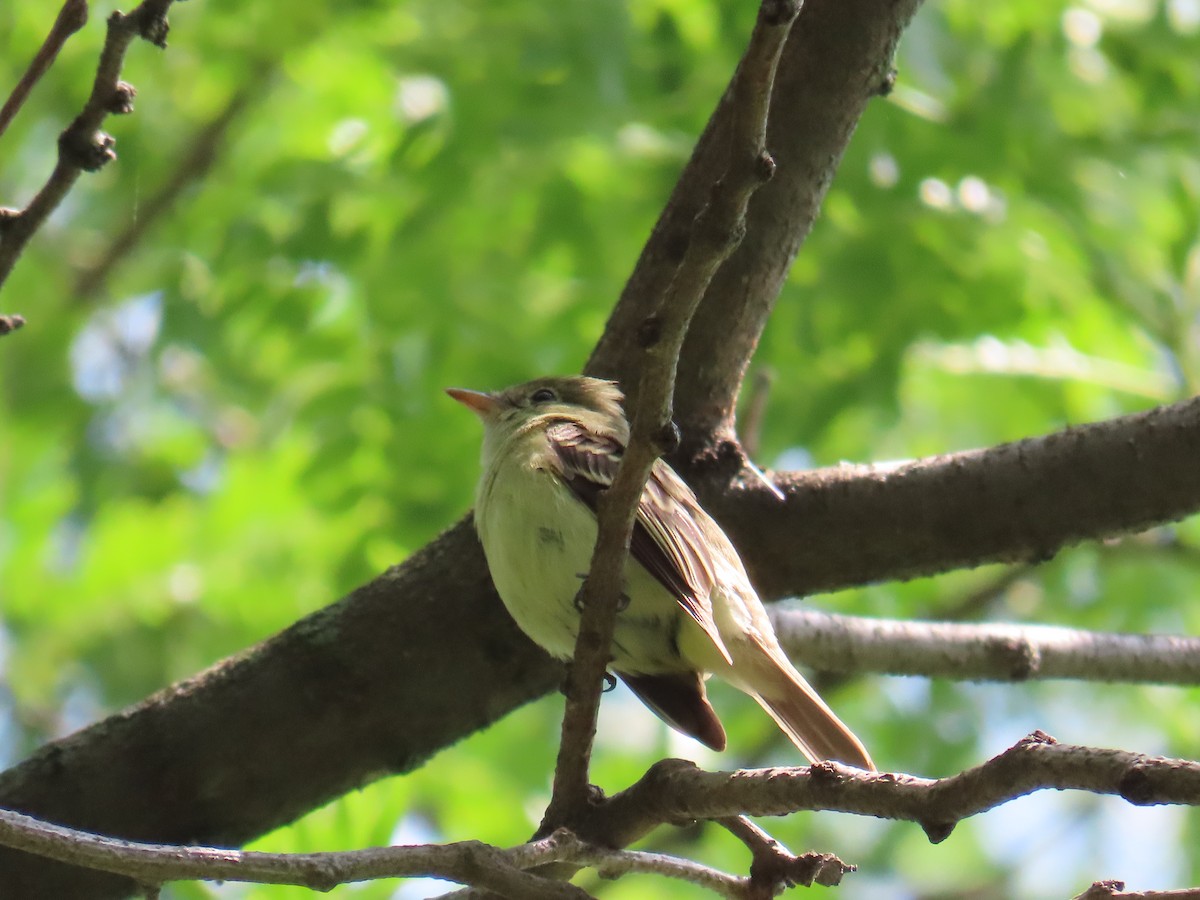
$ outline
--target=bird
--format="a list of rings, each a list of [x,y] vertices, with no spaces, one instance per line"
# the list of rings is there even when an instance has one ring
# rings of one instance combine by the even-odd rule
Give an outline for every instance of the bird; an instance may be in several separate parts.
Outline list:
[[[725,750],[728,736],[706,694],[706,678],[717,676],[755,699],[809,761],[835,760],[867,770],[875,768],[866,748],[787,659],[733,544],[670,465],[661,459],[655,461],[639,502],[624,573],[625,589],[618,606],[609,667],[661,720],[713,750]],[[521,631],[560,661],[572,658],[581,615],[576,598],[589,566],[598,528],[596,514],[598,495],[612,483],[630,437],[622,393],[616,382],[584,376],[551,376],[492,392],[450,388],[446,393],[473,411],[483,423],[482,472],[475,495],[474,522],[497,593]]]

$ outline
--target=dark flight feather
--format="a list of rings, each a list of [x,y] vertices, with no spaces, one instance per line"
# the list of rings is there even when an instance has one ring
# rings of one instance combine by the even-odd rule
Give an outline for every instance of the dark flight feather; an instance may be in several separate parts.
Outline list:
[[[642,675],[618,674],[635,695],[661,718],[677,730],[694,738],[712,750],[721,751],[726,748],[726,734],[720,721],[707,699],[704,682],[699,672],[681,672],[668,674]]]

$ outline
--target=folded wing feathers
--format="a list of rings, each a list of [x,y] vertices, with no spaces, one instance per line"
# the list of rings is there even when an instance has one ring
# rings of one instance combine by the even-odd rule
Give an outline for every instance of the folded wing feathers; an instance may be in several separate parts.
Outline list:
[[[697,524],[699,505],[690,489],[666,464],[656,461],[640,500],[630,548],[632,556],[673,595],[681,606],[701,627],[730,664],[732,660],[712,617],[711,597],[715,576],[705,537]],[[624,448],[617,439],[591,433],[577,422],[566,419],[549,424],[547,438],[560,466],[560,477],[594,513],[599,492],[612,484]]]

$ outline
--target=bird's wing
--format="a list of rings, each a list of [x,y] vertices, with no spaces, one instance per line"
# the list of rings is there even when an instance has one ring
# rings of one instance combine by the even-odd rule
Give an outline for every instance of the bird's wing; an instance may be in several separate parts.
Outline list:
[[[655,463],[640,500],[630,548],[633,558],[657,579],[706,633],[728,662],[733,662],[714,622],[711,596],[716,577],[708,543],[697,521],[702,512],[692,491],[667,464],[660,460]],[[559,420],[548,425],[547,437],[559,469],[557,473],[583,503],[596,512],[598,494],[613,483],[624,447],[615,438],[595,434],[574,420]]]

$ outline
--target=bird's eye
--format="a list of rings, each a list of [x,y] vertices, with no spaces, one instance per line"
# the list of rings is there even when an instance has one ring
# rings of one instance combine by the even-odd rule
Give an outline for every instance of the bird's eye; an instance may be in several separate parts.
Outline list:
[[[530,394],[530,402],[536,404],[557,400],[557,394],[550,388],[541,388]]]

